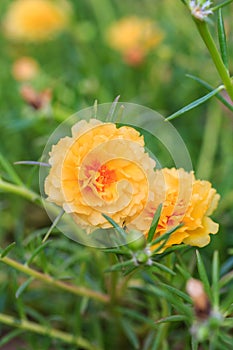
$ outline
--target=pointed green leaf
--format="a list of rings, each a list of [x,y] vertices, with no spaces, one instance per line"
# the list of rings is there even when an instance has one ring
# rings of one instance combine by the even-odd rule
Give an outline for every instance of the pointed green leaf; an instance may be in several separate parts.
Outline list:
[[[213,302],[213,306],[216,308],[214,309],[218,309],[219,303],[219,289],[220,291],[219,282],[219,258],[218,251],[215,251],[213,256],[212,269],[212,284]]]
[[[169,316],[161,319],[157,321],[156,320],[156,324],[171,322],[174,322],[187,321],[187,317],[183,315],[171,315],[173,316]]]
[[[221,309],[222,315],[223,313],[225,317],[229,315],[232,315],[233,309],[233,296],[231,288],[230,287],[229,292],[224,298],[222,301],[221,305]]]
[[[191,278],[192,278],[192,277],[188,270],[177,264],[176,263],[176,267],[184,278],[186,279],[184,280],[187,280]]]
[[[165,289],[160,287],[150,285],[147,287],[131,287],[131,289],[134,289],[142,292],[145,294],[150,294],[154,295],[160,299],[164,299],[174,306],[174,307],[180,314],[184,314],[191,323],[192,317],[192,312],[189,305],[184,304],[184,301],[179,298],[174,297],[174,294],[168,290],[168,288]]]
[[[197,262],[198,271],[205,290],[210,299],[212,299],[212,295],[209,281],[205,267],[205,266],[202,259],[200,254],[198,250],[196,250]]]
[[[40,254],[41,251],[45,249],[44,248],[52,241],[46,241],[46,242],[41,244],[40,246],[36,248],[34,252],[32,253],[31,257],[27,260],[26,265],[30,265],[34,259],[38,254]]]
[[[219,332],[219,336],[220,340],[219,344],[217,345],[215,349],[228,350],[232,349],[232,335],[229,335],[224,332]],[[227,346],[225,347],[222,345],[226,344]]]
[[[52,231],[56,226],[64,214],[65,212],[63,208],[53,222],[46,234],[44,238],[43,239],[42,243],[44,243],[49,237]]]
[[[223,18],[222,14],[222,10],[223,9],[219,8],[218,13],[218,32],[220,51],[223,62],[227,69],[228,69],[228,56],[227,47],[226,36],[225,31]]]
[[[121,255],[130,256],[131,256],[131,253],[128,251],[122,249],[114,248],[106,248],[108,249],[104,249],[103,252],[106,253],[112,253]]]
[[[211,8],[213,12],[214,11],[215,11],[221,8],[222,8],[227,5],[231,3],[233,0],[225,0],[227,1],[220,3],[222,4],[216,5],[216,6]]]
[[[155,324],[154,320],[152,320],[146,317],[141,313],[138,312],[138,311],[126,308],[127,307],[118,307],[117,310],[118,311],[123,314],[127,316],[128,317],[141,322],[145,324],[147,324],[151,326],[154,326]]]
[[[183,224],[182,223],[172,228],[168,231],[159,237],[155,239],[155,240],[151,242],[151,246],[152,246],[156,244],[160,243],[160,242],[168,239],[172,233],[173,233],[179,228],[183,226]]]
[[[49,329],[50,327],[49,320],[48,322],[48,317],[45,315],[44,315],[37,310],[32,307],[28,306],[25,306],[26,315],[30,318],[35,320],[36,321],[40,324],[43,325]]]
[[[23,184],[23,182],[15,171],[13,167],[5,157],[0,153],[0,164],[7,173],[12,181],[16,184],[20,186],[24,185]]]
[[[172,246],[172,247],[166,249],[160,256],[161,258],[166,256],[176,251],[185,250],[185,252],[183,253],[182,251],[183,255],[185,253],[192,249],[192,247],[187,245],[183,243],[181,244]]]
[[[160,298],[163,298],[173,305],[178,312],[179,313],[186,315],[191,322],[191,316],[192,314],[189,305],[184,304],[184,301],[179,298],[174,297],[174,293],[172,292],[167,288],[166,289],[164,288],[152,286],[151,285],[150,290],[151,292],[156,295]]]
[[[233,268],[233,256],[230,257],[221,265],[220,274],[222,277],[226,274],[231,271],[232,273],[233,271],[232,272]]]
[[[125,276],[129,275],[129,274],[137,269],[140,269],[140,266],[139,266],[131,265],[133,266],[129,266],[124,272],[123,270],[123,275]]]
[[[122,228],[111,218],[107,215],[102,213],[102,216],[113,226],[123,239],[126,239],[126,233],[123,228]]]
[[[170,117],[165,118],[165,121],[168,121],[174,119],[183,114],[193,109],[202,104],[217,94],[219,91],[223,90],[224,87],[222,85],[220,86],[209,93],[191,103],[186,106],[182,108],[178,111],[169,116]]]
[[[136,334],[130,324],[126,319],[121,319],[121,324],[124,332],[131,344],[132,344],[134,350],[135,349],[139,349],[140,347],[139,341]]]
[[[14,242],[13,242],[5,248],[1,253],[1,258],[3,258],[8,255],[9,252],[15,247],[16,243]]]
[[[16,329],[10,332],[6,335],[1,337],[0,343],[0,347],[1,347],[5,345],[9,342],[16,337],[17,337],[26,331],[21,329],[20,329]]]
[[[105,272],[110,272],[115,271],[122,270],[122,268],[133,264],[133,260],[129,260],[127,261],[126,261],[116,264],[105,270]]]
[[[196,337],[196,334],[194,334],[191,339],[191,350],[198,350],[198,341]]]
[[[153,239],[156,229],[157,228],[161,213],[162,209],[162,202],[158,207],[154,215],[151,226],[148,233],[147,242],[150,243]]]
[[[154,266],[159,269],[163,271],[173,275],[174,276],[177,274],[172,270],[166,266],[157,262],[154,261],[153,263],[153,267]]]
[[[220,289],[224,287],[226,284],[230,283],[233,279],[233,271],[230,272],[222,277],[219,282],[219,287]]]
[[[17,290],[15,294],[16,298],[20,298],[19,297],[29,285],[34,279],[34,277],[31,277],[28,279],[21,285],[20,286]]]
[[[209,91],[213,91],[214,89],[213,87],[203,80],[195,76],[188,74],[186,74],[186,76],[198,82]],[[229,110],[233,111],[233,105],[226,100],[221,94],[217,93],[215,96],[218,100],[222,102]]]
[[[88,307],[90,299],[88,298],[90,297],[83,297],[81,301],[80,310],[80,314],[83,315],[84,315]]]
[[[192,301],[190,297],[185,293],[178,289],[164,283],[160,283],[158,284],[165,288],[173,294],[174,294],[179,297],[181,298],[190,304],[192,304]]]
[[[172,233],[173,233],[179,228],[183,226],[182,222],[181,224],[180,224],[168,231],[166,233],[159,237],[155,240],[151,242],[151,246],[157,244],[162,241],[162,243],[155,249],[153,251],[152,255],[154,255],[156,254],[164,247]]]

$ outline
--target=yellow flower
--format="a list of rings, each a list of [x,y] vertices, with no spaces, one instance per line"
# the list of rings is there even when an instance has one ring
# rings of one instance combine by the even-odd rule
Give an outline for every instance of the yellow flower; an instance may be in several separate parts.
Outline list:
[[[159,222],[155,234],[154,239],[155,239],[171,229],[182,223],[183,225],[174,232],[168,240],[164,248],[165,249],[175,244],[185,243],[194,246],[202,247],[206,245],[210,242],[209,234],[214,234],[218,232],[219,225],[209,217],[216,208],[220,197],[211,186],[210,182],[204,181],[196,180],[192,172],[188,173],[182,169],[169,169],[166,168],[156,171],[156,178],[154,184],[154,200],[149,202],[144,213],[133,222],[133,227],[145,232],[146,235],[149,228],[154,214],[160,203],[162,203],[162,210]]]
[[[159,44],[163,37],[163,34],[155,27],[153,22],[149,19],[145,19],[134,16],[130,17],[126,17],[115,23],[109,28],[107,36],[107,40],[110,46],[114,49],[120,52],[124,57],[128,63],[134,63],[133,60],[135,60],[135,63],[139,62],[150,50]]]
[[[144,150],[144,139],[135,129],[125,126],[118,128],[112,123],[104,123],[92,118],[89,122],[83,120],[74,125],[72,129],[72,137],[62,138],[52,149],[49,162],[51,166],[50,172],[45,181],[45,192],[48,196],[48,200],[62,206],[66,212],[72,214],[75,221],[89,232],[98,227],[106,228],[111,226],[102,215],[102,213],[109,215],[118,225],[124,225],[134,220],[143,210],[150,196],[150,190],[149,186],[154,176],[154,169],[155,163]]]
[[[47,0],[15,0],[10,6],[5,18],[4,23],[4,27],[6,35],[11,38],[16,40],[37,41],[41,41],[45,40],[50,39],[52,35],[62,30],[66,26],[67,20],[67,12],[60,6],[54,2]]]

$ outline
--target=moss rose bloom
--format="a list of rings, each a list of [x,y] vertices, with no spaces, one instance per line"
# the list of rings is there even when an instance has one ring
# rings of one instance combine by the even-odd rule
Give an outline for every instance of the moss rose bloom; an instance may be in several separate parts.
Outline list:
[[[196,180],[192,172],[187,172],[182,169],[170,169],[164,168],[155,172],[156,176],[154,184],[154,199],[148,203],[144,213],[135,220],[132,227],[144,232],[147,235],[154,214],[160,203],[162,203],[162,209],[160,219],[155,234],[154,239],[180,224],[182,224],[169,238],[163,250],[175,244],[185,243],[194,246],[202,247],[206,245],[210,242],[210,238],[209,234],[217,234],[219,226],[209,217],[216,208],[220,197],[212,187],[210,182],[206,181]]]
[[[92,118],[89,122],[83,120],[72,126],[72,137],[65,137],[52,147],[49,162],[51,166],[50,172],[45,181],[45,191],[48,200],[64,208],[66,212],[71,214],[76,222],[89,232],[96,228],[106,228],[111,226],[102,215],[102,213],[109,215],[118,225],[124,225],[134,220],[144,209],[149,199],[151,200],[150,184],[153,184],[155,162],[145,153],[143,137],[132,127],[124,126],[118,128],[112,123],[105,123]]]
[[[29,81],[36,77],[38,75],[39,71],[39,67],[37,61],[30,57],[25,57],[27,56],[17,59],[14,63],[12,69],[12,74],[16,81]]]
[[[163,33],[159,29],[155,27],[154,23],[148,18],[142,18],[135,16],[129,16],[131,17],[126,17],[114,23],[109,27],[107,35],[107,41],[109,45],[114,49],[122,54],[126,63],[134,65],[140,64],[143,60],[146,54],[160,43],[163,37]]]
[[[52,35],[62,30],[66,26],[67,20],[67,12],[64,6],[59,6],[59,4],[48,0],[17,0],[12,2],[4,19],[4,29],[7,36],[15,40],[36,41],[41,41],[50,39]]]

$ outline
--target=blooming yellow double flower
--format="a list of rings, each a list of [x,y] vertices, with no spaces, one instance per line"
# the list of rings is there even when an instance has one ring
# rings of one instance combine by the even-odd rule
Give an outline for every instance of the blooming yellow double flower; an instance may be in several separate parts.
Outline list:
[[[45,191],[48,200],[60,206],[73,217],[76,223],[85,229],[88,233],[98,228],[107,228],[111,226],[102,213],[106,214],[114,220],[118,225],[123,226],[128,230],[135,229],[147,236],[155,211],[162,202],[162,211],[155,234],[154,239],[180,224],[183,223],[168,239],[165,248],[178,244],[184,243],[201,247],[207,245],[210,240],[209,233],[216,234],[219,226],[209,217],[217,206],[219,196],[208,181],[196,180],[193,173],[180,169],[163,169],[155,170],[155,162],[145,151],[144,137],[132,127],[124,126],[117,128],[114,123],[104,123],[94,118],[88,121],[82,120],[72,127],[72,136],[60,139],[58,143],[52,147],[49,162],[51,166],[49,174],[45,181]]]

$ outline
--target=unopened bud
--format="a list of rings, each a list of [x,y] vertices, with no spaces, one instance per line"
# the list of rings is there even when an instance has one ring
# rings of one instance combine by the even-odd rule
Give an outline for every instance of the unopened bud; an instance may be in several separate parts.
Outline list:
[[[149,258],[147,254],[144,252],[138,252],[136,256],[137,262],[141,263],[145,263],[147,262]]]
[[[196,332],[196,336],[198,340],[198,341],[202,342],[209,338],[210,334],[209,333],[209,329],[208,324],[204,323],[205,324],[201,324],[197,329]]]
[[[137,251],[142,250],[145,248],[146,244],[146,239],[144,235],[140,232],[135,230],[131,230],[127,235],[127,240],[128,244],[127,244],[130,250],[131,249],[133,251]]]
[[[198,280],[192,278],[188,280],[186,287],[186,289],[192,300],[194,305],[195,311],[197,317],[203,319],[207,318],[210,314],[210,303],[207,295],[205,291],[204,292],[203,284]]]

